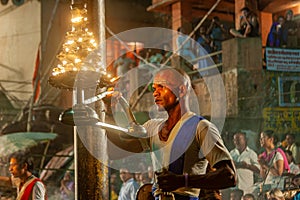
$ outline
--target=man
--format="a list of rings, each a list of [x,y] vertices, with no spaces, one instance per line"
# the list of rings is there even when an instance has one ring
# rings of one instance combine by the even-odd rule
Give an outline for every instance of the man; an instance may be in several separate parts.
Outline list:
[[[287,145],[285,149],[286,150],[287,150],[291,151],[293,156],[295,160],[295,164],[300,164],[300,149],[296,143],[296,138],[295,134],[291,133],[287,133],[285,139],[287,143]]]
[[[133,176],[134,175],[127,170],[129,169],[122,168],[124,169],[120,169],[120,178],[123,183],[121,188],[119,194],[118,200],[128,200],[130,199],[135,200],[136,198],[136,194],[139,188],[139,184],[134,180]]]
[[[32,174],[33,170],[33,162],[31,158],[27,152],[22,151],[18,151],[10,156],[9,170],[12,176],[12,178],[8,177],[2,177],[0,178],[1,182],[1,185],[12,186],[16,186],[17,190],[17,200],[43,200],[47,199],[46,190],[45,186],[44,185],[41,181],[41,180],[36,177]],[[16,178],[20,181],[12,181],[16,179]]]
[[[296,21],[294,21],[294,14],[292,10],[288,10],[286,13],[285,20],[285,22],[283,26],[284,32],[283,37],[285,38],[283,39],[286,43],[287,44],[283,44],[288,48],[297,48],[298,38],[297,40],[297,35],[298,29]]]
[[[255,173],[259,174],[260,170],[259,168],[258,157],[255,151],[248,147],[247,144],[246,134],[242,132],[236,132],[238,133],[234,134],[233,140],[235,147],[234,149],[230,151],[230,155],[231,155],[234,161],[235,165],[237,169],[237,185],[238,189],[243,190],[244,194],[248,193],[252,193],[253,189],[254,179],[254,173]]]
[[[167,119],[152,119],[143,124],[147,131],[148,137],[136,139],[134,138],[120,141],[120,135],[114,134],[108,134],[108,139],[121,148],[133,152],[142,152],[148,150],[152,151],[152,163],[156,172],[156,187],[153,188],[154,194],[158,196],[165,192],[172,192],[176,200],[178,199],[183,200],[198,199],[200,189],[217,190],[235,186],[235,168],[231,157],[223,142],[215,125],[191,112],[189,108],[189,91],[192,89],[189,77],[183,70],[172,68],[163,68],[154,76],[153,85],[153,93],[154,99],[159,111],[165,111],[169,114]]]
[[[241,38],[252,37],[258,37],[259,35],[259,25],[257,16],[247,7],[243,7],[240,11],[242,12],[242,14],[240,18],[240,30],[230,29],[230,33],[235,37]]]

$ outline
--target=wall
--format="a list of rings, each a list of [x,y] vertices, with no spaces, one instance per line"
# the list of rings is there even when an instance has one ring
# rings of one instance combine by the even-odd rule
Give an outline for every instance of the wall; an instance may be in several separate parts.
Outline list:
[[[0,22],[1,26],[0,33],[0,44],[1,48],[0,59],[0,67],[1,69],[0,80],[4,80],[26,82],[24,83],[13,83],[1,82],[2,86],[7,90],[18,90],[18,92],[9,92],[9,95],[12,95],[21,100],[21,105],[25,105],[32,94],[32,87],[31,82],[35,65],[35,61],[40,41],[41,22],[40,17],[41,13],[40,2],[36,0],[26,2],[19,6],[12,5],[11,0],[6,6],[1,6],[0,17]]]

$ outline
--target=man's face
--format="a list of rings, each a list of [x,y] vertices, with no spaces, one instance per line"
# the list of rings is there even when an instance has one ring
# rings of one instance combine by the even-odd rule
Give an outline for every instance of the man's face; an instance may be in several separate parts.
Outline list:
[[[294,142],[294,138],[292,136],[288,135],[286,136],[286,140],[288,144],[288,145],[292,145]]]
[[[24,167],[22,168],[15,158],[11,158],[10,160],[9,169],[10,173],[16,178],[18,178],[22,176],[24,173],[25,175],[25,171]]]
[[[122,182],[125,182],[131,178],[132,178],[132,175],[127,171],[129,170],[124,169],[120,169],[120,180],[121,178]]]
[[[246,144],[246,141],[244,135],[242,134],[236,133],[238,134],[235,134],[233,139],[234,145],[235,145],[237,149],[241,149],[245,148]]]
[[[287,13],[286,16],[286,20],[288,21],[292,20],[293,14],[291,13]]]
[[[176,106],[178,103],[178,83],[174,82],[173,78],[172,73],[165,71],[163,71],[155,76],[154,78],[153,85],[153,94],[156,105],[158,106],[158,110],[162,111],[166,110],[167,111],[172,108]],[[177,96],[174,94],[177,93]]]
[[[243,10],[242,13],[242,15],[247,17],[249,13],[247,10]]]

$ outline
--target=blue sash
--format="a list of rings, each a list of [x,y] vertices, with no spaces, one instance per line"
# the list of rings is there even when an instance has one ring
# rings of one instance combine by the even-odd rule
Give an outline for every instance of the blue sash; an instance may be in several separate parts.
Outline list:
[[[170,161],[174,161],[169,166],[169,171],[170,171],[176,174],[183,174],[184,163],[184,159],[185,153],[188,148],[194,139],[196,131],[197,126],[200,120],[204,119],[204,118],[200,116],[194,115],[183,124],[175,138],[171,149],[170,157]]]
[[[174,140],[171,151],[170,157],[170,161],[175,160],[175,161],[170,164],[169,167],[169,171],[176,174],[183,174],[184,162],[184,158],[185,152],[188,148],[194,139],[196,131],[197,126],[200,120],[204,119],[203,117],[195,115],[186,121],[180,129]],[[183,196],[178,194],[174,194],[175,196],[175,200],[200,200],[196,197]],[[155,184],[153,184],[152,191],[153,196],[157,188],[156,188]],[[155,196],[155,200],[159,200],[159,196]]]

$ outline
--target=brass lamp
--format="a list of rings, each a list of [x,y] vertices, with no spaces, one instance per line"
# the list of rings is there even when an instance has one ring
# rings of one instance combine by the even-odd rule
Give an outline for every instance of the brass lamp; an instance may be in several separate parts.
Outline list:
[[[97,76],[99,76],[99,73],[94,73],[100,71],[99,66],[94,65],[99,63],[93,59],[100,60],[100,56],[98,53],[96,57],[92,58],[93,62],[89,59],[91,61],[86,61],[88,56],[97,48],[97,44],[93,33],[88,31],[87,24],[88,24],[86,4],[76,4],[72,3],[71,8],[71,17],[72,15],[71,23],[72,29],[66,33],[65,37],[65,41],[62,46],[61,50],[56,57],[59,61],[56,67],[52,71],[52,73],[49,78],[49,82],[52,86],[63,89],[74,89],[74,83],[80,70],[81,78],[90,77],[85,80],[97,80]]]

